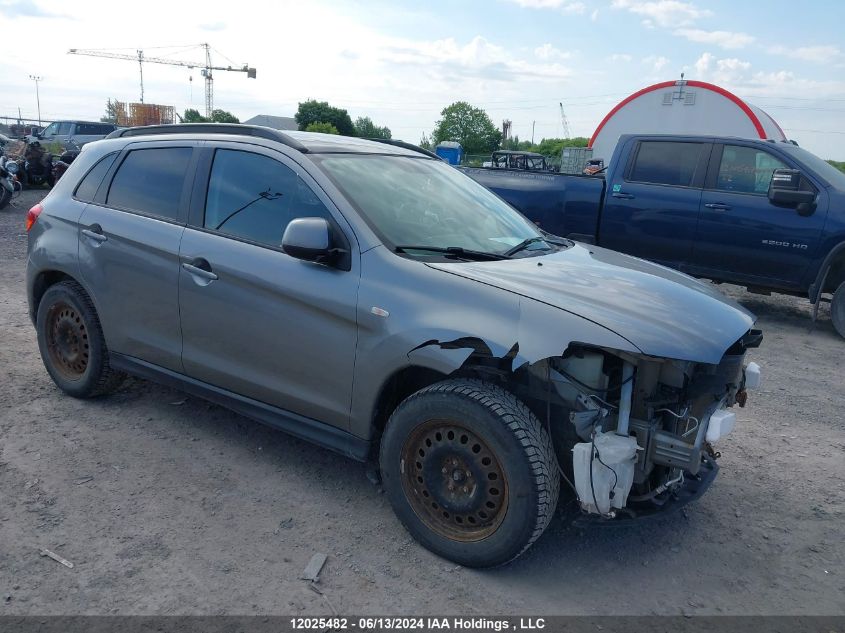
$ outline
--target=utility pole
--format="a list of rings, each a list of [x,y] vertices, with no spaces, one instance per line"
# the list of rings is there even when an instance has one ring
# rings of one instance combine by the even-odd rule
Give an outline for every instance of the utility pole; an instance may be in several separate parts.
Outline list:
[[[532,121],[532,133],[531,140],[532,146],[534,143],[534,137],[535,127],[536,121]]]
[[[36,86],[37,108],[38,113],[39,129],[41,126],[40,98],[39,91],[39,82],[43,80],[42,76],[34,75],[29,75],[29,78],[34,81]]]

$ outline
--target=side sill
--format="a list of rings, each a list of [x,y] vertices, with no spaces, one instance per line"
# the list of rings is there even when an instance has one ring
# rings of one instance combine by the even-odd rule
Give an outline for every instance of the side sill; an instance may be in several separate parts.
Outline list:
[[[110,355],[110,363],[115,369],[177,389],[220,405],[245,416],[299,438],[360,461],[367,461],[371,451],[370,443],[345,431],[323,423],[228,391],[133,357],[113,352]]]

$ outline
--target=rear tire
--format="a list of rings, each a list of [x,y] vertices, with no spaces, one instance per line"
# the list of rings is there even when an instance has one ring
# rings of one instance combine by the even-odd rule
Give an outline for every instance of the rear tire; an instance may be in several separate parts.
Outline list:
[[[12,195],[6,188],[0,185],[0,210],[4,209],[9,203],[11,201]]]
[[[831,318],[834,326],[839,335],[845,338],[845,282],[842,282],[834,293],[831,304]]]
[[[98,317],[90,298],[76,281],[62,281],[48,288],[38,305],[36,326],[39,349],[46,369],[58,387],[71,396],[79,398],[89,398],[113,392],[123,381],[126,375],[114,369],[109,365],[109,356]]]
[[[519,556],[542,534],[554,513],[560,486],[557,462],[551,440],[539,421],[522,401],[500,387],[479,380],[455,379],[438,383],[418,391],[399,405],[390,418],[381,442],[380,461],[384,487],[395,512],[408,531],[424,546],[440,556],[469,567],[489,567],[504,564]]]

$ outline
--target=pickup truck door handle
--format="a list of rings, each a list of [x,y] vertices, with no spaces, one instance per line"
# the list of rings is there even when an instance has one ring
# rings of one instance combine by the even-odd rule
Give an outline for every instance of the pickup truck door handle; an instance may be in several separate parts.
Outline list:
[[[614,192],[610,195],[615,198],[622,199],[633,199],[636,197],[633,195],[628,193],[620,192]]]
[[[210,264],[203,258],[196,258],[182,263],[182,268],[191,274],[202,279],[210,282],[218,279],[218,275],[212,272]]]
[[[82,230],[81,233],[86,237],[96,242],[101,243],[107,241],[108,237],[103,234],[103,230],[100,225],[95,223],[91,225],[87,228]]]
[[[706,208],[718,210],[730,210],[732,207],[729,205],[722,203],[708,203],[704,205]]]

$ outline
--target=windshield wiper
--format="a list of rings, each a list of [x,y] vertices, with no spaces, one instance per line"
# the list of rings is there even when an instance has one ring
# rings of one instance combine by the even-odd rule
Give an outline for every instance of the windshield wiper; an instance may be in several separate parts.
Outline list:
[[[524,240],[510,249],[505,252],[504,255],[511,256],[525,249],[530,245],[537,242],[546,241],[544,237],[540,236],[536,236]]]
[[[444,254],[466,259],[487,260],[498,260],[509,259],[509,255],[497,253],[473,250],[455,246],[447,247],[442,247],[419,245],[396,245],[393,250],[400,253],[405,253],[416,250]]]

